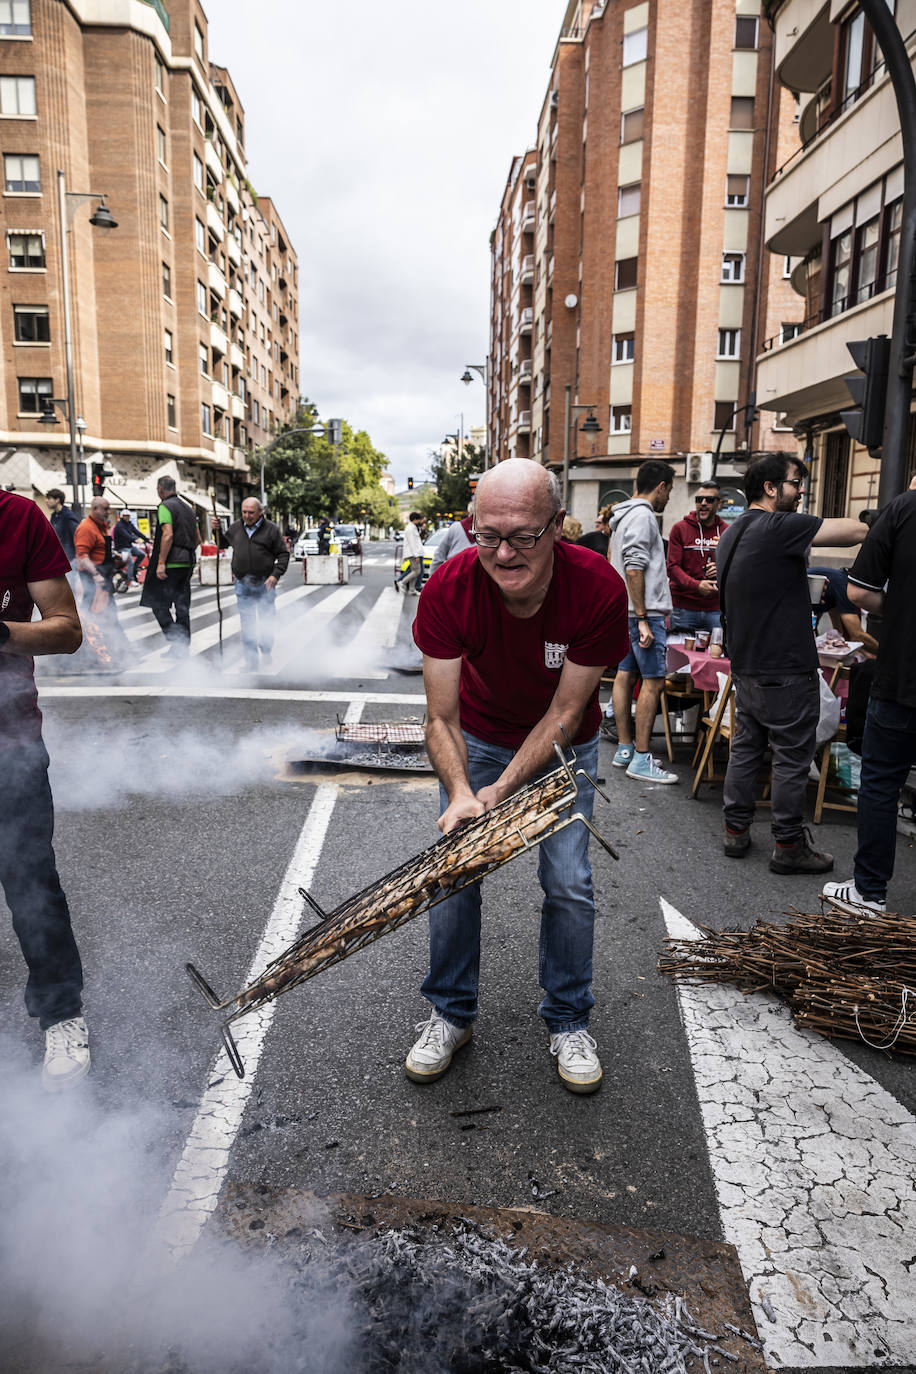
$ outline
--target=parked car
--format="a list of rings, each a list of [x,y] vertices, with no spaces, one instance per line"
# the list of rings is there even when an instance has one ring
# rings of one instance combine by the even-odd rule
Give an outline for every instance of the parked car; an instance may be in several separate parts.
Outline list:
[[[357,527],[351,524],[337,524],[335,528],[335,535],[343,553],[358,555],[361,551],[361,544],[360,535]]]
[[[444,526],[430,534],[422,546],[422,575],[424,579],[429,576],[433,559],[437,545],[445,536],[448,526]]]
[[[308,556],[317,555],[319,534],[317,529],[306,529],[299,537],[293,549],[293,559],[301,560]]]

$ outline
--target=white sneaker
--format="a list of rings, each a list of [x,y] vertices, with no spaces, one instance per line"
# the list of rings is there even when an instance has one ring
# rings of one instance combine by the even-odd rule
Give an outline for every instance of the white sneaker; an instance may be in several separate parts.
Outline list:
[[[55,1092],[67,1090],[87,1074],[90,1067],[89,1035],[85,1019],[81,1016],[51,1026],[45,1033],[46,1044],[42,1077],[42,1084],[46,1091]]]
[[[601,1086],[602,1070],[596,1051],[596,1042],[586,1029],[575,1031],[550,1034],[550,1053],[557,1058],[559,1074],[568,1090],[575,1093],[586,1094],[594,1092]]]
[[[860,915],[864,910],[878,914],[887,912],[886,903],[868,899],[859,892],[854,881],[825,883],[820,896],[839,909],[853,915]]]
[[[469,1042],[472,1036],[472,1027],[459,1027],[447,1022],[434,1008],[428,1021],[417,1024],[416,1029],[422,1032],[406,1058],[405,1069],[407,1077],[415,1082],[424,1083],[432,1082],[443,1076],[450,1066],[454,1052]]]

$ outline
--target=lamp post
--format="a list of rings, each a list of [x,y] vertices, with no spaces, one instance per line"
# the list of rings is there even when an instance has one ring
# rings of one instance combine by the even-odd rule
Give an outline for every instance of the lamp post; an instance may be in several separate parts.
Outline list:
[[[106,196],[101,193],[67,192],[64,170],[57,171],[58,183],[58,202],[60,226],[62,287],[64,323],[67,406],[66,417],[68,422],[71,482],[74,494],[74,505],[77,505],[77,434],[73,371],[68,245],[68,236],[72,219],[79,205],[86,202],[100,202],[88,221],[96,228],[115,229],[117,224],[106,204]],[[82,514],[82,491],[80,493],[78,514]]]
[[[717,443],[713,458],[713,478],[717,476],[718,463],[721,455],[722,445],[726,433],[731,422],[738,414],[743,413],[745,430],[749,428],[755,418],[756,404],[756,392],[750,392],[744,405],[737,405],[724,422],[719,431]]]
[[[488,361],[483,364],[467,364],[464,372],[460,379],[465,385],[470,385],[473,380],[472,373],[476,372],[484,384],[485,390],[485,416],[486,440],[484,459],[484,467],[488,468],[491,446],[491,439],[489,421],[490,397]]]
[[[589,412],[588,416],[580,427],[582,432],[594,437],[602,428],[592,412],[596,408],[594,404],[571,404],[571,384],[567,384],[565,388],[565,414],[563,459],[562,498],[564,508],[567,508],[568,498],[570,450],[569,444],[571,423],[575,415],[579,412],[585,410]]]

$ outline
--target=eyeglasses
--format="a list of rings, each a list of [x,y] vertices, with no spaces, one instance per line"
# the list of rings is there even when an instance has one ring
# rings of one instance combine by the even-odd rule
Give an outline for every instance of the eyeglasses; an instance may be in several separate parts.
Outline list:
[[[491,549],[497,549],[505,541],[513,550],[528,550],[533,548],[538,541],[554,522],[553,516],[537,534],[521,533],[505,536],[501,536],[494,532],[485,531],[481,532],[473,528],[470,535],[478,546]]]
[[[801,489],[805,479],[797,478],[783,478],[785,484],[793,485],[797,491]]]
[[[714,497],[702,496],[697,496],[694,503],[698,505],[703,504],[714,504],[719,499],[718,496]]]

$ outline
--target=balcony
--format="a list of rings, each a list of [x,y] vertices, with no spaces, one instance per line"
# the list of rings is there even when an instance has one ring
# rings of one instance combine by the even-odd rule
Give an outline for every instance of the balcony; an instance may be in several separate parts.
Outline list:
[[[547,260],[547,280],[548,284],[553,281],[553,252]]]
[[[531,426],[531,410],[524,410],[519,413],[517,427],[519,433],[526,433],[530,432]]]
[[[833,61],[835,29],[830,22],[830,5],[823,0],[787,0],[780,10],[776,27],[775,60],[778,79],[782,85],[794,91],[815,91],[831,73]]]
[[[213,445],[213,458],[216,465],[232,468],[233,462],[228,442],[223,439],[213,437],[212,441]]]
[[[210,260],[208,263],[208,283],[211,291],[221,299],[225,297],[227,289],[227,283],[222,271],[217,264]]]
[[[521,232],[529,232],[534,230],[536,219],[536,202],[532,199],[523,204],[520,226]]]
[[[552,222],[555,214],[557,194],[556,186],[550,194],[548,206],[548,219]]]
[[[230,412],[234,420],[244,420],[246,413],[246,406],[244,401],[237,395],[233,394],[230,398]]]
[[[211,140],[207,140],[205,144],[205,163],[215,183],[218,185],[223,181],[223,169],[218,155]]]
[[[226,179],[225,191],[227,203],[234,214],[237,215],[240,213],[240,200],[238,191],[231,176]]]
[[[210,344],[212,349],[218,354],[224,358],[229,347],[229,343],[227,335],[217,322],[211,320],[210,327]]]
[[[535,262],[534,254],[528,254],[522,260],[520,270],[520,280],[521,284],[526,285],[533,283]]]
[[[234,235],[230,231],[227,236],[225,242],[227,256],[234,266],[241,267],[242,254],[241,249]]]
[[[229,396],[226,387],[221,383],[214,380],[212,383],[212,402],[214,409],[224,413],[229,409]]]
[[[530,384],[532,375],[532,361],[529,357],[521,360],[519,364],[518,378],[519,384]]]
[[[239,470],[246,471],[249,469],[249,454],[246,449],[238,446],[233,446],[231,451],[234,467]]]
[[[521,334],[529,334],[532,332],[534,313],[533,307],[526,307],[520,311],[519,322],[519,330]]]
[[[236,288],[232,287],[229,290],[229,310],[231,315],[236,319],[240,319],[243,313],[243,304],[242,297]]]
[[[225,229],[222,217],[214,203],[208,200],[206,206],[206,223],[208,228],[218,240],[222,244],[225,234]]]
[[[233,340],[229,345],[229,357],[232,370],[241,371],[245,369],[245,358],[243,350]]]

